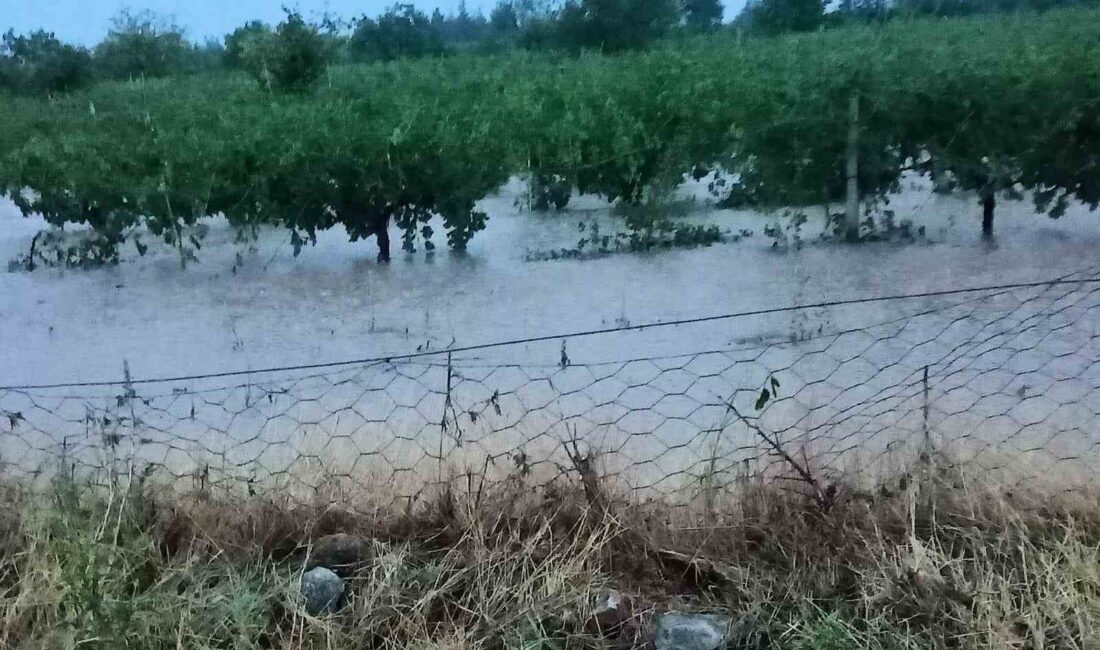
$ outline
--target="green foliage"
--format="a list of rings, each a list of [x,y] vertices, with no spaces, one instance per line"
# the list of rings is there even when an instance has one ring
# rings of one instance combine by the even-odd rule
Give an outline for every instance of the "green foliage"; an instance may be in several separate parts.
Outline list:
[[[49,602],[49,612],[40,607],[41,620],[32,634],[46,647],[73,647],[137,649],[188,647],[254,649],[264,647],[262,640],[275,627],[276,614],[287,600],[287,585],[293,584],[293,570],[253,561],[233,562],[221,556],[167,557],[162,551],[151,504],[136,485],[117,484],[109,494],[67,478],[57,478],[51,490],[52,503],[44,504],[34,519],[23,523],[21,532],[32,543],[33,552],[13,559],[21,567],[23,596]]]
[[[546,176],[536,175],[531,179],[530,184],[531,207],[538,211],[546,211],[551,209],[560,210],[565,208],[568,204],[572,189],[566,180],[559,176]]]
[[[467,11],[465,0],[459,0],[458,14],[450,16],[444,16],[437,8],[433,13],[430,23],[433,31],[442,42],[457,49],[463,49],[469,47],[472,43],[484,42],[492,36],[493,29],[489,21],[482,14],[471,14]]]
[[[119,261],[119,247],[126,239],[128,232],[114,224],[105,224],[97,228],[79,233],[69,233],[61,228],[52,228],[36,235],[27,253],[19,256],[9,262],[9,271],[26,270],[31,271],[40,266],[78,268],[87,268],[115,264]],[[135,238],[138,247],[143,247],[139,240]]]
[[[225,67],[225,50],[224,43],[218,40],[208,38],[203,44],[194,46],[190,58],[190,64],[184,72],[189,73],[200,73],[217,71]]]
[[[610,52],[643,48],[653,41],[667,34],[678,19],[677,6],[673,0],[569,0],[559,14],[557,27],[562,44],[571,49],[587,49]]]
[[[271,27],[260,21],[250,21],[225,37],[222,63],[225,67],[233,69],[243,69],[245,65],[245,52],[254,47],[256,41],[261,41],[269,37],[271,33]]]
[[[930,15],[948,17],[957,17],[981,14],[1036,10],[1041,11],[1053,9],[1095,5],[1094,0],[900,0],[893,8],[893,13],[904,15]]]
[[[706,33],[715,31],[721,26],[724,10],[721,0],[681,0],[680,12],[684,26],[692,33]]]
[[[997,48],[960,46],[930,53],[909,66],[918,84],[899,97],[898,110],[904,117],[904,131],[914,140],[920,142],[928,155],[918,159],[917,167],[934,175],[948,175],[956,187],[977,192],[983,198],[999,195],[1018,199],[1021,190],[1032,190],[1037,209],[1056,217],[1063,213],[1069,200],[1076,199],[1093,206],[1100,200],[1100,182],[1094,164],[1099,138],[1100,110],[1095,99],[1100,89],[1096,74],[1082,72],[1095,68],[1096,40],[1092,27],[1076,23],[1069,12],[1043,22],[1059,29],[1037,29],[1035,16],[975,19],[972,24],[977,28],[998,28]],[[901,92],[904,81],[891,79],[895,92]]]
[[[752,31],[767,35],[772,35],[788,32],[802,32],[816,30],[824,21],[824,3],[820,0],[754,0],[745,6],[740,20]]]
[[[317,26],[309,24],[297,13],[288,11],[285,20],[279,24],[273,32],[262,27],[246,26],[246,31],[239,36],[240,59],[244,67],[266,88],[282,92],[303,92],[309,90],[325,72],[334,54],[332,47],[322,34]]]
[[[842,0],[839,7],[830,17],[867,22],[874,21],[885,21],[890,17],[892,6],[885,0]]]
[[[18,36],[10,29],[3,37],[0,49],[0,88],[23,94],[47,94],[70,91],[87,85],[93,79],[91,55],[84,49],[62,43],[53,34],[41,30]]]
[[[776,631],[773,646],[782,650],[848,650],[854,648],[870,650],[918,650],[933,647],[928,641],[886,617],[862,617],[841,607],[836,611],[826,611],[813,604],[808,603],[791,614],[791,620]]]
[[[207,215],[222,214],[242,230],[266,224],[286,227],[298,251],[324,229],[341,225],[353,241],[381,233],[390,221],[402,228],[405,249],[429,248],[440,218],[450,247],[461,250],[487,222],[475,203],[515,174],[534,178],[536,208],[544,187],[547,207],[566,200],[565,187],[629,206],[657,205],[690,173],[700,179],[711,174],[731,205],[823,207],[843,196],[850,99],[858,98],[860,198],[872,203],[897,188],[902,172],[913,169],[951,177],[964,188],[1003,194],[1030,191],[1040,209],[1057,217],[1069,201],[1100,202],[1100,170],[1094,160],[1100,145],[1100,23],[1091,9],[1030,16],[888,23],[743,41],[733,35],[719,34],[612,57],[587,52],[570,58],[515,53],[490,59],[461,55],[380,64],[335,66],[314,93],[269,93],[240,75],[221,73],[142,84],[103,84],[48,101],[10,97],[0,101],[0,185],[26,213],[39,212],[54,226],[82,222],[117,247],[145,230],[178,249],[182,261],[192,259],[200,243],[194,229]],[[325,38],[316,28],[289,20],[274,33],[255,29],[256,43],[242,37],[245,60],[257,49],[274,88],[280,46],[289,71],[318,71],[313,54]],[[713,234],[663,222],[659,211],[646,219],[626,219],[638,249],[713,241]],[[284,88],[305,88],[313,74],[286,74]]]
[[[509,0],[500,0],[490,13],[490,23],[494,31],[502,34],[511,35],[517,33],[520,27],[519,18],[516,8],[515,3]]]
[[[637,253],[678,248],[706,247],[724,241],[736,241],[753,235],[751,231],[743,230],[736,234],[724,231],[715,225],[692,224],[676,218],[659,209],[632,209],[625,214],[628,231],[607,232],[600,229],[598,222],[579,222],[578,227],[581,237],[574,248],[566,248],[529,252],[525,258],[529,261],[540,261],[570,259],[590,259],[617,253]]]
[[[441,55],[444,51],[443,41],[425,14],[417,10],[410,4],[395,4],[376,20],[364,18],[359,21],[351,37],[349,45],[353,58],[360,60],[377,60],[388,61],[404,58],[415,58]]]
[[[188,71],[195,63],[195,50],[186,40],[181,28],[159,18],[151,12],[130,13],[124,10],[114,21],[108,37],[95,48],[94,53],[96,68],[100,76],[111,79],[129,79],[161,77],[176,73]]]
[[[468,61],[439,61],[435,70],[410,67],[373,70],[346,67],[315,95],[289,94],[272,97],[240,76],[193,77],[155,85],[106,84],[53,106],[46,116],[31,102],[10,103],[20,109],[0,115],[0,120],[15,132],[0,130],[0,139],[11,139],[10,155],[0,157],[0,183],[25,213],[41,213],[50,224],[85,223],[123,243],[140,227],[178,249],[182,262],[194,258],[199,242],[193,228],[207,215],[224,213],[235,227],[247,228],[262,223],[281,225],[295,232],[300,245],[312,240],[317,231],[343,224],[353,241],[375,234],[390,219],[406,230],[406,248],[414,248],[429,232],[423,228],[434,215],[441,216],[449,245],[461,250],[487,219],[473,204],[508,178],[507,152],[502,139],[490,137],[500,120],[501,103],[483,91],[482,79],[465,73]],[[424,101],[436,95],[448,98],[448,102]]]
[[[627,225],[631,232],[627,240],[627,249],[635,252],[673,248],[690,248],[700,246],[708,246],[723,240],[723,234],[719,226],[711,225],[683,224],[667,217],[644,216],[627,219]]]

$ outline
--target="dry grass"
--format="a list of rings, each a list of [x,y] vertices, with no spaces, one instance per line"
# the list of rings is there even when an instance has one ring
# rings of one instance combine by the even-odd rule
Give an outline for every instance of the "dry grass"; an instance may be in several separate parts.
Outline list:
[[[122,481],[113,489],[56,481],[49,490],[28,495],[9,487],[0,497],[0,648],[561,648],[641,646],[653,613],[670,608],[726,609],[750,622],[755,635],[742,648],[1100,648],[1100,501],[1086,492],[1030,494],[974,482],[959,473],[880,485],[873,493],[838,490],[828,509],[777,479],[707,494],[685,507],[625,498],[608,482],[562,480],[537,486],[514,481],[427,491],[411,504],[374,503],[369,493],[319,492],[307,503],[275,493],[229,500]],[[370,562],[351,582],[351,598],[340,614],[320,619],[309,617],[296,605],[296,579],[311,539],[340,530],[374,539]],[[611,588],[627,595],[629,605],[612,617],[596,612],[597,597]]]

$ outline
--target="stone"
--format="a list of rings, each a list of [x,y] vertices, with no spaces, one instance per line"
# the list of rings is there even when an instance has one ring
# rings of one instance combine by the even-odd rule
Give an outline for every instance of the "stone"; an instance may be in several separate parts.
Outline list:
[[[657,616],[654,635],[654,646],[656,650],[716,650],[726,644],[732,620],[729,616],[717,614],[667,612]]]
[[[313,617],[336,612],[342,603],[345,587],[343,579],[329,569],[322,567],[316,567],[304,573],[301,579],[300,591],[305,609]]]
[[[307,570],[319,567],[327,568],[343,578],[349,577],[366,564],[369,558],[370,550],[370,543],[367,539],[344,533],[337,533],[321,537],[313,541],[309,553],[306,563]]]
[[[615,591],[609,591],[599,594],[595,600],[588,626],[589,632],[606,638],[612,638],[620,635],[630,624],[635,622],[634,608],[630,598]]]
[[[770,647],[769,627],[755,616],[749,615],[736,619],[724,614],[667,612],[656,617],[653,644],[654,650],[715,650],[719,648],[726,650],[765,650]]]

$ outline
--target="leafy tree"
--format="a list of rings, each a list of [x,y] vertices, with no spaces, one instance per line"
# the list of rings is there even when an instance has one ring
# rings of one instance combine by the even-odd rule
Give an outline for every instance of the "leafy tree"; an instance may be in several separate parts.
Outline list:
[[[682,23],[689,31],[700,33],[712,32],[721,25],[724,10],[720,0],[682,0],[680,10]]]
[[[193,48],[193,55],[191,59],[191,64],[187,69],[194,72],[215,70],[224,67],[225,48],[224,43],[217,39],[207,38],[204,43]]]
[[[253,29],[250,35],[243,39],[243,64],[259,81],[270,89],[288,92],[302,92],[308,90],[326,70],[334,55],[332,46],[317,27],[308,23],[296,12],[288,11],[285,20],[278,25],[274,32]]]
[[[516,7],[517,3],[513,0],[500,0],[490,13],[488,24],[489,34],[478,43],[478,51],[485,54],[498,53],[514,47],[519,44],[522,32],[519,14]]]
[[[945,17],[955,17],[994,13],[1002,13],[1025,10],[1044,11],[1061,7],[1073,7],[1090,4],[1095,4],[1094,0],[899,0],[894,7],[894,13],[906,15],[929,15]]]
[[[353,57],[362,60],[390,60],[441,55],[444,51],[444,45],[428,17],[410,4],[395,4],[376,20],[364,18],[359,21],[350,39],[349,46]]]
[[[192,46],[186,41],[182,29],[148,11],[134,14],[124,10],[114,21],[107,38],[94,48],[95,65],[103,77],[118,79],[149,77],[160,77],[175,73],[186,71],[192,61],[194,52]]]
[[[752,31],[768,35],[790,32],[812,31],[820,26],[824,19],[824,6],[821,0],[755,0],[746,5],[738,21]]]
[[[886,21],[890,15],[890,7],[887,0],[842,0],[839,6],[833,15],[840,18],[864,22],[877,21]]]
[[[519,16],[516,10],[515,3],[509,0],[501,0],[493,9],[490,14],[489,22],[495,32],[506,35],[514,35],[520,30]]]
[[[549,49],[562,48],[563,44],[558,26],[558,16],[561,10],[548,0],[502,0],[494,10],[499,22],[497,29],[505,27],[513,18],[518,32],[515,36],[516,44],[525,49],[535,51]]]
[[[272,31],[270,27],[261,21],[254,20],[236,29],[224,38],[223,64],[230,68],[242,68],[244,64],[244,58],[245,52],[255,41],[264,39],[270,35]]]
[[[561,36],[557,19],[549,16],[528,21],[523,27],[518,37],[517,42],[520,47],[529,51],[538,51],[555,49],[565,47]]]
[[[442,218],[450,246],[460,249],[486,222],[475,203],[511,176],[526,175],[558,186],[546,203],[565,201],[567,188],[625,203],[643,203],[681,182],[685,171],[722,169],[736,178],[740,198],[761,206],[829,207],[844,195],[849,141],[858,147],[860,199],[876,200],[896,189],[902,169],[930,167],[995,200],[1018,190],[1031,193],[1040,209],[1056,216],[1068,201],[1100,202],[1100,74],[1100,25],[1093,12],[1073,11],[1038,17],[897,23],[757,40],[749,48],[730,39],[689,39],[676,48],[612,57],[519,57],[506,61],[450,57],[385,67],[345,66],[315,95],[271,98],[228,75],[151,85],[138,95],[116,83],[95,86],[76,97],[51,100],[0,98],[0,185],[26,214],[39,213],[55,224],[82,222],[104,236],[105,250],[145,229],[184,251],[196,220],[222,213],[236,226],[270,223],[289,228],[298,247],[326,228],[341,224],[353,239],[376,236],[384,253],[390,222],[404,230],[403,245],[428,247],[435,220]],[[634,230],[656,232],[653,219],[628,221]]]
[[[1087,82],[1074,81],[1074,93],[1061,93],[1058,98],[1051,98],[1055,105],[1063,109],[1045,132],[1043,141],[1032,146],[1022,162],[1024,185],[1032,189],[1036,209],[1055,218],[1062,216],[1071,200],[1075,199],[1095,210],[1100,202],[1100,104],[1095,98],[1100,96],[1100,83],[1093,77]],[[1086,65],[1087,53],[1082,53],[1080,65]]]
[[[91,57],[85,49],[62,43],[53,34],[40,30],[25,36],[17,36],[10,29],[3,37],[0,47],[0,86],[21,93],[44,94],[69,91],[87,85],[93,78]]]
[[[563,44],[572,49],[589,49],[611,52],[643,48],[654,40],[665,35],[677,21],[677,7],[672,0],[569,0],[558,15],[557,27]]]
[[[471,15],[467,10],[464,0],[460,0],[458,14],[450,17],[443,17],[437,9],[432,17],[431,24],[437,35],[444,43],[455,44],[469,44],[485,40],[492,35],[492,28],[488,20],[482,15]]]

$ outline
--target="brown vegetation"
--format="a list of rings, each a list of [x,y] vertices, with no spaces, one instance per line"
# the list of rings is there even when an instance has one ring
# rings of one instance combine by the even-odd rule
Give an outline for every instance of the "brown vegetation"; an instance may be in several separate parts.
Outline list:
[[[403,504],[372,503],[369,489],[355,494],[319,491],[311,501],[292,500],[281,492],[230,500],[205,493],[180,494],[151,484],[95,488],[60,480],[44,493],[4,492],[0,565],[0,648],[467,648],[642,647],[654,613],[667,609],[722,609],[759,631],[751,647],[1095,648],[1100,642],[1100,510],[1094,495],[1081,492],[1036,494],[970,481],[961,473],[926,474],[923,479],[883,483],[873,492],[854,492],[837,485],[829,509],[781,479],[739,485],[676,506],[660,499],[628,498],[610,482],[582,476],[532,486],[516,480],[481,486],[457,481]],[[336,532],[367,539],[363,565],[349,575],[349,604],[335,616],[308,617],[296,603],[296,581],[316,540]],[[600,605],[611,591],[622,595],[617,609]]]

